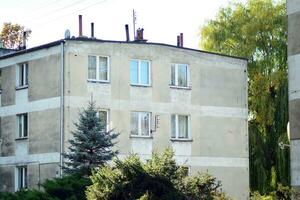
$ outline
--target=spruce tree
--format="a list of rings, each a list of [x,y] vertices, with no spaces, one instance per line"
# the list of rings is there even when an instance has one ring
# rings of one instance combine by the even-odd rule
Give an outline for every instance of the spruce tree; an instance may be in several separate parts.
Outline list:
[[[113,145],[116,144],[112,141],[119,135],[112,130],[106,131],[106,123],[101,122],[98,114],[98,110],[96,107],[95,102],[90,101],[87,108],[83,109],[79,114],[79,119],[78,123],[74,123],[76,127],[76,130],[72,132],[73,136],[73,139],[69,140],[70,145],[69,152],[63,154],[64,158],[66,158],[65,164],[63,167],[65,173],[70,174],[78,173],[84,176],[90,175],[93,168],[100,166],[104,164],[117,154],[117,151],[112,150]]]

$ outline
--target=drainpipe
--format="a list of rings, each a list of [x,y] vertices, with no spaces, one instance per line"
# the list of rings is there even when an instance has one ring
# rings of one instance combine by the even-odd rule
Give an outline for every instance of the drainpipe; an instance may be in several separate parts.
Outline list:
[[[64,45],[65,41],[62,41],[61,44],[61,57],[60,74],[60,177],[62,177],[62,168],[64,163],[63,162],[63,158],[62,153],[64,153]]]

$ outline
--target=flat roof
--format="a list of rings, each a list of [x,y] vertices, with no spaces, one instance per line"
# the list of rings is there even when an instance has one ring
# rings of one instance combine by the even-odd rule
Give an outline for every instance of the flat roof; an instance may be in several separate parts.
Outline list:
[[[181,47],[173,45],[161,43],[144,42],[136,41],[122,41],[108,40],[104,40],[93,38],[81,37],[77,37],[75,38],[71,38],[58,40],[38,46],[31,48],[18,51],[7,54],[0,56],[0,60],[16,56],[35,51],[47,48],[54,46],[60,45],[60,44],[65,42],[66,41],[87,41],[96,42],[107,43],[105,42],[113,43],[117,43],[136,44],[151,45],[155,45],[171,47],[179,49],[194,51],[204,53],[212,54],[227,57],[238,59],[240,59],[248,61],[248,59],[246,58],[218,53],[201,50],[183,47]]]

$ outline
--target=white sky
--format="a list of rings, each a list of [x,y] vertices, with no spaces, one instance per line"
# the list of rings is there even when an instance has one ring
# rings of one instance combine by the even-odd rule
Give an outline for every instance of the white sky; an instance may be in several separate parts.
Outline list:
[[[90,37],[90,23],[95,22],[95,35],[98,39],[113,40],[125,40],[125,30],[124,25],[129,23],[130,37],[133,40],[132,10],[135,8],[137,20],[136,28],[144,28],[144,38],[151,42],[163,43],[176,45],[177,35],[182,31],[184,35],[184,46],[191,48],[198,48],[199,37],[198,34],[199,28],[206,21],[215,17],[220,7],[228,6],[229,0],[132,0],[0,0],[0,30],[5,22],[17,23],[31,29],[32,33],[28,42],[28,46],[32,47],[63,38],[66,29],[71,30],[71,35],[78,36],[78,15],[83,14],[83,34]],[[244,2],[246,0],[237,0]]]

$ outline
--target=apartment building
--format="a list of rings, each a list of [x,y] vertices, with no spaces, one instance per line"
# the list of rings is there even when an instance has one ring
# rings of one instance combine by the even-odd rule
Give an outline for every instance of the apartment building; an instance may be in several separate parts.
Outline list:
[[[248,199],[249,193],[248,136],[247,118],[248,114],[247,95],[247,59],[233,57],[176,46],[154,43],[149,43],[144,40],[130,41],[111,41],[80,37],[72,38],[57,41],[33,48],[0,56],[0,66],[2,77],[2,85],[0,115],[1,119],[0,190],[13,191],[26,187],[39,189],[39,184],[48,178],[61,176],[61,167],[64,163],[60,153],[67,150],[69,140],[72,136],[71,131],[75,129],[74,122],[78,121],[78,113],[92,97],[99,108],[99,117],[107,122],[108,129],[114,129],[120,133],[116,147],[120,152],[118,157],[123,158],[131,153],[136,153],[143,159],[149,159],[153,150],[161,151],[170,146],[174,149],[177,163],[189,167],[189,174],[193,175],[199,171],[207,171],[222,181],[223,189],[237,199]]]
[[[289,83],[289,113],[290,135],[291,164],[291,185],[295,187],[298,190],[300,190],[300,66],[300,37],[299,33],[300,29],[300,0],[287,0],[288,31],[288,61]]]

